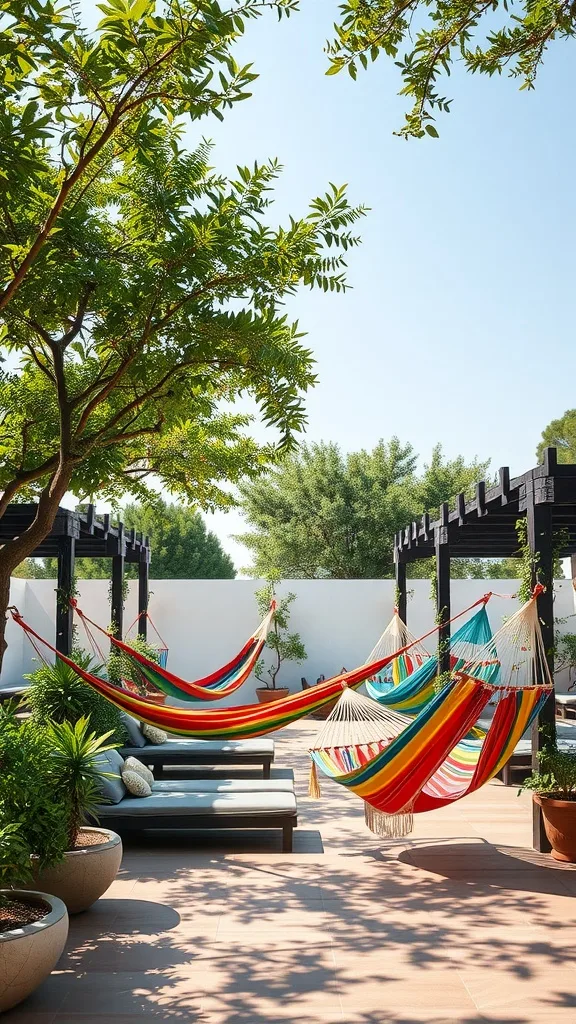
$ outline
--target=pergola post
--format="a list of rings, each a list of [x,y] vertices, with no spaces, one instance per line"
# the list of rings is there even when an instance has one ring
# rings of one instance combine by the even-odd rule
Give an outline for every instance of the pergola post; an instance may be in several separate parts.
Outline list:
[[[149,592],[149,563],[147,558],[139,562],[138,569],[138,634],[142,636],[146,639],[147,635],[147,617],[146,613],[148,608]]]
[[[395,551],[395,571],[396,593],[396,605],[400,619],[405,623],[407,622],[407,598],[406,575],[406,563],[400,560],[398,550],[396,546]]]
[[[75,560],[75,537],[66,535],[58,538],[58,567],[56,613],[56,650],[69,657],[72,653],[73,639],[73,610],[70,603],[70,599],[73,595]]]
[[[532,557],[533,571],[533,585],[540,581],[546,589],[537,599],[537,608],[545,651],[552,678],[554,677],[554,637],[553,586],[554,552],[552,513],[552,505],[536,504],[533,489],[527,496],[527,537]],[[555,705],[554,694],[550,694],[532,728],[532,768],[538,768],[538,753],[555,735]],[[538,852],[548,852],[551,848],[544,831],[542,815],[539,807],[533,802],[533,845]]]
[[[450,585],[450,551],[448,537],[448,503],[442,503],[440,525],[435,528],[434,538],[436,565],[437,621],[439,626],[438,639],[439,662],[438,667],[439,675],[450,670],[450,618],[451,614]]]

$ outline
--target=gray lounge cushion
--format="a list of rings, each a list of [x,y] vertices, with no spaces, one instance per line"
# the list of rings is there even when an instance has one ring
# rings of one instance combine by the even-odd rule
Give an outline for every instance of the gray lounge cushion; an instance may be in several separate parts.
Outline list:
[[[118,805],[126,795],[127,791],[120,774],[123,763],[123,759],[117,750],[112,750],[99,754],[95,761],[108,776],[101,776],[99,782],[99,788],[103,798],[114,805]]]
[[[181,754],[185,756],[198,754],[234,754],[250,756],[269,755],[274,755],[274,741],[270,739],[261,739],[230,741],[219,741],[179,738],[172,735],[167,742],[159,745],[148,745],[145,755],[142,751],[140,755],[145,761],[148,754],[156,753]],[[122,749],[123,756],[137,756],[133,748],[127,746]]]
[[[172,780],[162,780],[154,781],[152,785],[152,793],[180,792],[189,793],[224,793],[285,792],[292,793],[294,785],[292,779],[216,779]]]
[[[140,748],[146,745],[146,740],[141,731],[140,724],[136,719],[122,711],[121,715],[122,721],[128,733],[128,743],[131,748]]]
[[[281,814],[296,816],[297,810],[294,792],[195,793],[185,792],[179,789],[171,792],[156,792],[145,798],[127,797],[117,804],[98,808],[97,813],[107,819],[126,816],[142,818],[142,828],[146,828],[146,817],[170,816],[189,817],[200,816],[237,815],[241,827],[241,816],[272,816]]]

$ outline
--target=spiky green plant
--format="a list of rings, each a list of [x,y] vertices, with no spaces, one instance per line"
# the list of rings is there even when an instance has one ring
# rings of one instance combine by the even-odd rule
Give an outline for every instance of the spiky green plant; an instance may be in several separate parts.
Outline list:
[[[68,722],[52,723],[47,727],[47,737],[52,746],[51,759],[56,793],[56,797],[68,802],[69,811],[68,820],[68,834],[69,848],[74,849],[81,829],[90,819],[97,820],[96,808],[102,801],[99,785],[100,778],[112,774],[103,771],[98,761],[98,755],[114,748],[114,744],[105,742],[112,736],[111,731],[99,737],[89,728],[88,718],[82,718],[73,724]]]

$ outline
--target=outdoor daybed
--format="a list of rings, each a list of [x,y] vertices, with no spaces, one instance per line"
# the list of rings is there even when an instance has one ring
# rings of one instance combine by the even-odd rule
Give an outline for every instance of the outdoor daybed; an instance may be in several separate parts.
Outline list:
[[[129,734],[128,742],[120,752],[123,758],[133,756],[154,769],[156,776],[161,776],[164,766],[175,766],[194,767],[204,765],[261,765],[264,779],[269,779],[271,766],[274,759],[274,741],[266,738],[260,738],[248,740],[229,740],[225,741],[190,739],[170,735],[164,744],[150,744],[144,737],[136,720],[125,714],[122,717]]]
[[[278,828],[282,830],[282,852],[292,852],[293,831],[297,824],[297,806],[292,779],[250,780],[217,780],[153,781],[151,796],[137,797],[128,794],[119,776],[115,775],[114,779],[106,779],[105,790],[109,802],[94,808],[101,826],[121,833],[159,829],[172,830],[190,829],[194,830]],[[109,770],[117,772],[116,753],[111,751]]]

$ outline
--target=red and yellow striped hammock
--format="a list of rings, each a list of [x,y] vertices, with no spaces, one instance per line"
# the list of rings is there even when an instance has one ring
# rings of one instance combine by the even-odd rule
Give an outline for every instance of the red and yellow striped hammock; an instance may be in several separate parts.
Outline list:
[[[401,836],[411,831],[414,813],[435,809],[472,793],[494,777],[505,766],[517,743],[553,690],[538,619],[535,594],[502,628],[472,662],[463,667],[415,718],[410,718],[358,694],[346,691],[320,732],[312,749],[311,795],[319,796],[316,768],[364,800],[367,824],[380,835]],[[474,674],[496,647],[499,655],[501,685],[495,685]],[[488,730],[473,727],[491,701],[497,704]]]

